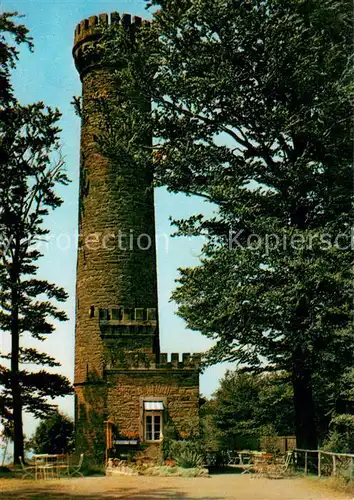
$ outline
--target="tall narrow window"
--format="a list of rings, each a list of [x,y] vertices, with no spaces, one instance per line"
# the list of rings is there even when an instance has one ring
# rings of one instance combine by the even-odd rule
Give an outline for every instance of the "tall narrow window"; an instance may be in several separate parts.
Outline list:
[[[145,415],[145,441],[160,441],[162,438],[162,412],[147,412]]]
[[[155,399],[151,401],[144,401],[143,406],[144,416],[143,420],[144,424],[144,440],[148,442],[157,442],[162,440],[163,436],[163,419],[164,405],[163,401],[159,401]]]

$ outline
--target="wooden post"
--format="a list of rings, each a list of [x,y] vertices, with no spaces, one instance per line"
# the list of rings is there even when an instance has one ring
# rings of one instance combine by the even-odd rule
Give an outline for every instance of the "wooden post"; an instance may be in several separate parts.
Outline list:
[[[7,436],[5,440],[5,445],[4,450],[2,462],[2,467],[4,467],[4,463],[5,463],[6,456],[9,440],[9,439]]]
[[[334,453],[332,456],[333,469],[332,474],[334,476],[336,476],[336,457]]]
[[[308,453],[309,452],[305,451],[305,475],[307,475],[308,471]]]
[[[320,478],[321,474],[321,450],[318,450],[318,475]]]
[[[105,458],[106,462],[105,465],[107,468],[108,458],[108,451],[112,448],[113,444],[113,440],[112,429],[113,422],[109,420],[104,422],[105,428]]]
[[[353,471],[354,461],[353,457],[351,457],[350,464],[350,479],[352,479],[353,475]]]

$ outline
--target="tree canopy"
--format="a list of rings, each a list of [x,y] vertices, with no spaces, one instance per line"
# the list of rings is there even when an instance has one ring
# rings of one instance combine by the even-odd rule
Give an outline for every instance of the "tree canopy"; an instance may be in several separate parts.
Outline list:
[[[220,386],[213,395],[212,399],[207,402],[203,412],[210,415],[207,440],[217,440],[219,449],[258,449],[260,445],[260,438],[268,436],[288,436],[294,434],[294,414],[292,402],[293,394],[291,384],[286,374],[267,374],[257,375],[233,371],[228,371],[220,382]]]
[[[44,453],[65,454],[73,452],[74,440],[74,423],[69,417],[57,411],[46,418],[42,419],[30,441],[30,445],[34,452],[40,454]]]
[[[283,370],[291,374],[294,395],[295,421],[298,447],[316,448],[315,410],[312,387],[314,373],[325,373],[334,379],[352,364],[354,341],[352,329],[352,257],[350,236],[352,200],[352,150],[350,113],[353,91],[351,23],[352,7],[349,1],[325,0],[198,0],[153,0],[154,13],[151,27],[135,31],[133,38],[125,28],[112,26],[100,43],[116,80],[117,96],[106,116],[108,135],[101,145],[107,154],[128,155],[152,162],[157,185],[165,185],[170,191],[199,196],[216,206],[214,217],[194,214],[189,220],[175,221],[180,235],[201,235],[206,237],[199,266],[180,270],[177,288],[173,296],[188,327],[215,340],[215,346],[207,353],[206,362],[235,361],[244,368],[258,372]],[[155,137],[152,156],[139,138],[148,133]],[[153,102],[151,113],[141,109],[137,96]]]
[[[4,105],[14,101],[13,90],[10,77],[10,73],[11,69],[15,68],[19,55],[18,46],[21,44],[26,44],[31,51],[33,48],[32,39],[26,26],[22,24],[16,24],[13,19],[14,18],[19,17],[17,12],[5,12],[0,15],[0,106],[4,106]]]

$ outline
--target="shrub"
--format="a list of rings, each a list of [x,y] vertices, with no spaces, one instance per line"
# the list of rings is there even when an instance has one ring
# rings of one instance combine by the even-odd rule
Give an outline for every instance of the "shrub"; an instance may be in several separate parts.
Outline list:
[[[274,454],[279,452],[279,440],[277,436],[263,436],[260,440],[260,446],[261,450],[269,453],[273,453]]]
[[[41,421],[35,431],[34,435],[30,441],[29,446],[31,448],[37,453],[69,453],[73,451],[74,435],[74,425],[72,419],[65,415],[59,412],[56,412],[47,418]]]
[[[201,468],[203,464],[204,460],[203,455],[192,449],[184,448],[174,457],[177,464],[179,466],[186,469],[193,468]]]
[[[173,443],[175,443],[176,433],[174,427],[169,423],[165,425],[164,430],[164,436],[162,441],[160,444],[160,453],[163,461],[168,460],[166,459],[172,458],[173,447]]]
[[[322,448],[325,451],[329,451],[339,453],[350,453],[354,452],[354,415],[346,414],[340,414],[333,417],[330,424],[330,432],[327,440],[323,443]]]
[[[203,448],[200,442],[191,440],[189,441],[171,441],[169,446],[170,456],[168,457],[176,461],[177,465],[184,468],[197,468],[202,466],[204,462],[204,455]]]
[[[85,476],[104,476],[105,474],[105,469],[103,465],[99,465],[93,462],[84,462],[82,467],[81,469],[81,473]]]

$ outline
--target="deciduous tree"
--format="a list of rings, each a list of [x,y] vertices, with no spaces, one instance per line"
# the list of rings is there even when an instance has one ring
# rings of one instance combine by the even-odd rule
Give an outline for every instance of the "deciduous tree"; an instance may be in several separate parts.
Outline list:
[[[65,454],[73,452],[74,438],[74,423],[69,417],[57,411],[50,416],[41,420],[30,442],[31,447],[35,453],[46,453]]]
[[[202,235],[206,239],[199,266],[180,270],[178,287],[173,296],[188,327],[214,340],[216,345],[208,352],[207,362],[232,361],[255,372],[283,370],[291,374],[294,398],[296,436],[300,448],[317,448],[312,376],[324,373],[333,380],[353,363],[352,300],[352,255],[350,244],[352,197],[352,163],[351,114],[353,91],[352,58],[352,4],[346,0],[152,0],[152,5],[157,7],[151,29],[136,30],[134,38],[124,29],[113,26],[101,43],[117,83],[117,98],[127,103],[123,113],[112,105],[107,116],[107,139],[101,146],[112,155],[131,155],[148,160],[149,149],[138,138],[149,132],[156,138],[153,153],[156,181],[171,191],[199,196],[217,207],[212,218],[199,213],[186,220],[176,221],[180,235]],[[151,113],[140,113],[136,96],[154,101]]]

